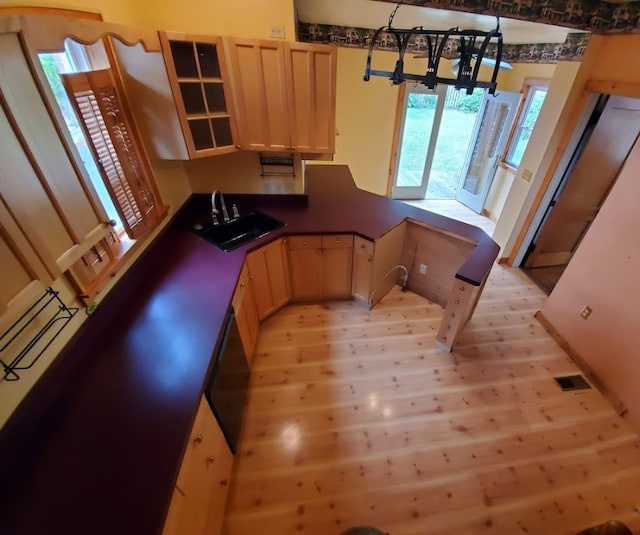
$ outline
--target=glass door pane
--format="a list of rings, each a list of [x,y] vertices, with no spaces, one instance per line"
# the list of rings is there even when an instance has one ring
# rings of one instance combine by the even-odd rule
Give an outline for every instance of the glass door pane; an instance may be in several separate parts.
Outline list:
[[[430,165],[435,147],[436,138],[442,112],[443,98],[443,90],[432,91],[423,86],[407,86],[404,105],[404,115],[400,127],[399,154],[392,192],[393,198],[414,199],[424,199],[426,191]]]
[[[486,94],[475,127],[475,137],[470,144],[464,171],[457,194],[457,199],[476,212],[481,213],[501,155],[505,147],[508,135],[513,122],[519,101],[520,95],[515,93],[501,92],[494,96]]]

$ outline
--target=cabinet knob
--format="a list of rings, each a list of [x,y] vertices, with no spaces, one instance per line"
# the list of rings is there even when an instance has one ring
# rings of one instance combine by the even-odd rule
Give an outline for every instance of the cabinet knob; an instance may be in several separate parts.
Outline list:
[[[308,241],[303,241],[303,245],[306,245],[304,246],[308,245]]]
[[[240,287],[243,288],[245,287],[245,283],[243,281],[241,284],[240,282]]]
[[[207,464],[212,464],[216,461],[215,456],[211,456],[207,458]]]
[[[337,244],[340,244],[341,242],[341,240],[339,239],[337,239],[335,240]]]
[[[202,434],[198,434],[194,439],[194,442],[200,444],[198,443],[202,443],[203,439],[203,435]]]

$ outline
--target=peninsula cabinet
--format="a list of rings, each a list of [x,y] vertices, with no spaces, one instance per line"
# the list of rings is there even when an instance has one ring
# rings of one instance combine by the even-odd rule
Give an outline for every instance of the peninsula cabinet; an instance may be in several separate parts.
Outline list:
[[[159,36],[168,76],[184,137],[189,158],[197,158],[236,151],[235,120],[233,110],[222,38],[213,36],[198,36],[173,32],[160,32]]]
[[[299,300],[306,300],[316,298],[325,299],[347,297],[351,296],[352,265],[353,253],[353,236],[349,234],[340,235],[304,236],[289,236],[289,258],[291,267],[292,297]]]
[[[240,145],[245,150],[312,153],[333,153],[335,144],[336,48],[331,46],[266,40],[228,38],[227,49],[229,56],[238,118]]]
[[[203,395],[191,432],[180,470],[162,535],[215,535],[220,534],[233,462],[233,455],[230,450],[205,397]]]
[[[358,236],[354,236],[354,243],[353,268],[352,277],[352,294],[358,300],[369,305],[369,298],[371,291],[371,283],[373,268],[374,243]]]
[[[239,332],[244,351],[246,355],[249,366],[252,364],[257,338],[259,327],[259,321],[258,312],[256,308],[252,287],[246,262],[244,263],[232,301],[232,303]]]
[[[283,306],[289,301],[291,296],[289,288],[289,274],[286,250],[286,243],[289,238],[281,238],[248,254],[246,258],[251,286],[259,319],[262,320]]]

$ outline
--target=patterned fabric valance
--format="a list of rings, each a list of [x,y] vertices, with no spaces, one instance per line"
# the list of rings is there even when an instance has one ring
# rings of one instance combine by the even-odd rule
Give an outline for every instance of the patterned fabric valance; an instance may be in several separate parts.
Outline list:
[[[589,38],[589,33],[570,33],[564,43],[521,44],[513,45],[505,44],[503,48],[502,59],[511,63],[555,63],[559,61],[580,61],[588,44]],[[298,39],[305,42],[326,43],[335,43],[341,46],[357,48],[368,48],[375,33],[374,29],[359,28],[298,22]],[[376,42],[375,47],[380,49],[397,50],[395,39],[389,34],[381,33]],[[410,41],[407,50],[413,52],[421,52],[425,50],[425,44],[415,39]],[[485,57],[495,57],[495,53],[490,44]]]
[[[515,19],[574,28],[595,33],[640,33],[640,2],[636,0],[546,0],[539,1],[527,0],[404,0],[403,4],[409,5],[477,13]],[[377,0],[396,4],[398,0]]]

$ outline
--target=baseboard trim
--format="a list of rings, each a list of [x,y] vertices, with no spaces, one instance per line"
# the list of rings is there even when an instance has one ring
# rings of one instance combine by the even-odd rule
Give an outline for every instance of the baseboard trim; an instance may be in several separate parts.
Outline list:
[[[614,393],[609,390],[589,365],[555,328],[544,315],[541,311],[537,311],[534,316],[545,329],[548,333],[572,360],[589,380],[610,402],[618,415],[623,416],[627,413],[627,409],[620,399]]]

